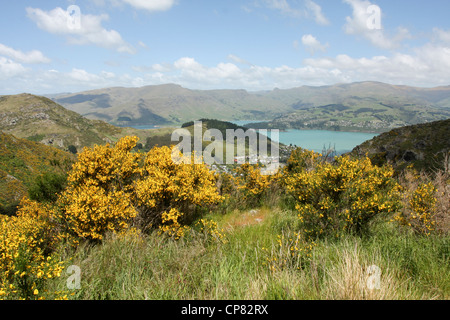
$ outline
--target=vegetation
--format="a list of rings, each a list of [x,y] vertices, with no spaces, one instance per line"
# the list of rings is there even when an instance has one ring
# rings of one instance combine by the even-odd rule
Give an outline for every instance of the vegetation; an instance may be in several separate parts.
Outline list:
[[[126,137],[113,144],[100,145],[83,149],[68,175],[67,184],[54,202],[40,202],[22,199],[17,217],[0,216],[0,298],[7,299],[351,299],[446,299],[450,297],[449,224],[450,172],[443,170],[434,175],[410,171],[397,178],[389,165],[378,167],[365,157],[358,159],[342,156],[333,159],[300,149],[293,152],[286,167],[275,175],[263,176],[259,167],[246,164],[231,172],[216,173],[204,164],[189,165],[175,164],[172,160],[173,148],[156,146],[146,153],[136,151],[138,137]],[[79,289],[68,288],[65,271],[72,264],[83,270]]]
[[[450,119],[446,120],[398,128],[378,136],[373,139],[366,142],[355,148],[351,153],[354,156],[361,156],[368,155],[372,162],[381,166],[386,163],[390,163],[398,174],[412,164],[417,170],[431,172],[448,169],[449,164],[450,144]]]
[[[73,156],[59,149],[24,139],[20,139],[2,132],[0,134],[0,212],[3,214],[14,215],[17,209],[17,206],[23,197],[29,195],[32,199],[47,200],[55,200],[57,192],[63,190],[66,173],[70,168],[75,159]]]
[[[151,130],[139,130],[131,128],[116,127],[106,122],[99,120],[90,120],[72,111],[66,109],[49,99],[29,94],[21,94],[9,96],[0,96],[0,130],[6,134],[11,134],[18,138],[25,139],[35,142],[39,142],[75,154],[84,147],[91,147],[97,144],[101,144],[117,142],[121,137],[133,135],[143,139],[164,134],[168,131],[167,129]]]

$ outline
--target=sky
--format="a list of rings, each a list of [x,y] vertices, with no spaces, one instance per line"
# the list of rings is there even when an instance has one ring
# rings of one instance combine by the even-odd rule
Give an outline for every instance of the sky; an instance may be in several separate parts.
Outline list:
[[[242,89],[253,91],[294,88],[305,85],[317,86],[364,81],[379,81],[391,84],[430,87],[450,85],[450,1],[445,0],[216,0],[16,0],[2,1],[0,15],[0,95],[24,93],[47,94],[82,91],[110,87],[136,87],[174,83],[190,89]]]

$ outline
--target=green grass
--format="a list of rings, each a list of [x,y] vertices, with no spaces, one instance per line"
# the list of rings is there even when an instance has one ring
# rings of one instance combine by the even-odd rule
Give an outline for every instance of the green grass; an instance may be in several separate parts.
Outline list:
[[[269,270],[268,257],[286,258],[286,254],[278,252],[277,235],[295,231],[297,222],[295,213],[277,208],[260,208],[243,212],[238,210],[224,214],[212,213],[207,217],[217,221],[226,234],[227,243],[207,242],[202,235],[194,232],[180,241],[165,240],[156,233],[146,236],[140,241],[111,236],[100,245],[83,244],[75,252],[65,253],[72,258],[70,263],[80,266],[82,272],[81,289],[73,291],[72,299],[120,299],[183,300],[187,299],[226,300],[243,299],[247,300],[374,299],[450,299],[449,237],[445,236],[420,237],[404,231],[394,224],[383,221],[373,224],[371,235],[363,238],[349,236],[339,239],[326,239],[318,241],[311,258],[300,269],[290,266],[273,271]],[[371,265],[377,266],[381,272],[379,289],[370,290],[367,285]],[[65,282],[67,278],[63,276],[51,283],[51,289],[65,290]]]

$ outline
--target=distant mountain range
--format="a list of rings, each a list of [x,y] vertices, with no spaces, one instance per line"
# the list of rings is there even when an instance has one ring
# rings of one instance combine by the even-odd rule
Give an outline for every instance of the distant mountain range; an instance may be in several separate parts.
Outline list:
[[[306,86],[284,90],[276,89],[271,91],[249,92],[242,90],[190,90],[174,84],[129,88],[118,87],[75,93],[48,96],[55,102],[90,119],[103,120],[116,125],[177,125],[200,118],[209,118],[228,121],[239,120],[270,121],[264,127],[271,128],[322,129],[382,132],[398,127],[450,118],[450,87],[425,88],[391,85],[378,82],[361,82],[317,87]]]

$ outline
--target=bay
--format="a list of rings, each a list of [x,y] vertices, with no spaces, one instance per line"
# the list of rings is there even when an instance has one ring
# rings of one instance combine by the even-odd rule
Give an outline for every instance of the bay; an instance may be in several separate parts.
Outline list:
[[[335,150],[337,154],[342,154],[353,150],[357,146],[368,140],[370,140],[378,135],[374,133],[350,132],[344,132],[320,130],[290,130],[283,132],[279,132],[279,142],[288,145],[292,144],[305,149],[321,153],[325,149],[331,148]],[[268,136],[271,137],[270,131]]]
[[[309,150],[317,152],[323,152],[324,149],[329,149],[331,148],[335,150],[337,154],[341,154],[352,151],[357,146],[368,140],[370,140],[379,135],[375,133],[353,132],[330,131],[324,130],[288,130],[279,132],[279,142],[288,145],[294,145]],[[243,126],[252,122],[261,122],[259,121],[248,121],[243,120],[239,121],[233,121],[233,123]],[[267,135],[271,137],[270,130]]]
[[[337,154],[342,154],[350,151],[357,146],[368,140],[370,140],[379,134],[374,133],[354,132],[326,131],[328,130],[288,130],[279,132],[279,142],[288,145],[294,145],[309,150],[321,153],[325,149],[333,148]],[[155,129],[159,126],[148,125],[146,126],[132,126],[137,129]],[[256,121],[243,121],[230,121],[230,122],[243,126],[248,123]],[[267,135],[271,138],[270,129]]]

